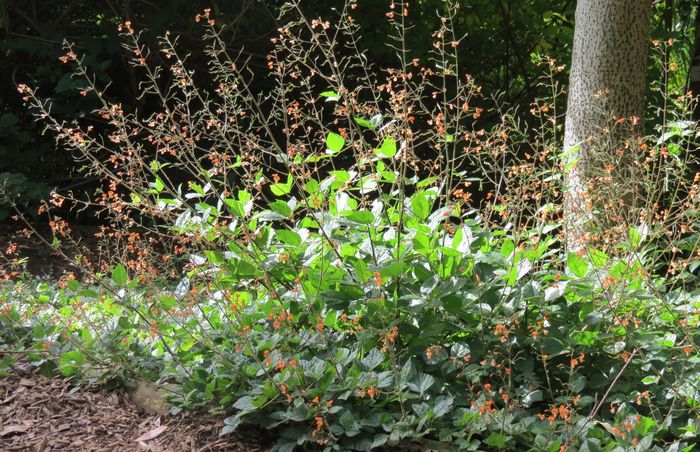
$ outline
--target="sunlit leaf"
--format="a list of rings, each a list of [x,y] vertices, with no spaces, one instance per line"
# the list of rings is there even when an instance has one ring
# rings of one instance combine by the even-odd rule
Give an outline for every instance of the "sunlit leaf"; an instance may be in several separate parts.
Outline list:
[[[326,143],[327,151],[331,153],[336,153],[342,150],[345,143],[345,139],[340,135],[330,131],[326,138]]]
[[[127,282],[127,272],[124,266],[120,263],[113,269],[112,274],[112,280],[116,285],[121,286],[126,286]]]

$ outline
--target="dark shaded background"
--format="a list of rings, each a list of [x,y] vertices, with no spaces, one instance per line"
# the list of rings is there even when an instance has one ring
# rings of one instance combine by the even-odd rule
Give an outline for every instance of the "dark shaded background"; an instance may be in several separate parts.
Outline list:
[[[265,67],[265,58],[278,25],[277,19],[283,0],[0,0],[0,177],[0,186],[31,214],[39,201],[53,188],[91,191],[96,181],[82,176],[77,165],[33,119],[16,90],[19,82],[38,88],[41,96],[54,99],[51,110],[59,118],[70,119],[85,116],[92,110],[94,99],[80,96],[76,87],[79,82],[70,77],[70,66],[59,62],[64,39],[74,42],[100,83],[111,83],[108,96],[124,105],[125,110],[150,107],[138,103],[138,76],[127,63],[117,31],[117,24],[129,19],[152,42],[167,31],[179,36],[182,49],[193,54],[189,65],[202,75],[207,70],[201,51],[201,28],[194,20],[194,15],[210,6],[219,24],[226,25],[228,44],[232,50],[248,53],[252,66]],[[458,16],[460,29],[468,35],[461,47],[463,70],[473,75],[487,94],[500,94],[504,103],[524,109],[534,98],[546,94],[538,83],[537,54],[545,54],[565,64],[570,60],[575,0],[463,0]],[[674,38],[676,42],[669,57],[679,65],[667,83],[672,88],[684,87],[694,46],[696,1],[691,0],[666,0],[655,2],[652,37],[658,39]],[[391,49],[384,45],[388,31],[385,16],[390,2],[386,0],[359,0],[354,16],[363,28],[363,44],[370,62],[379,68],[392,62]],[[409,46],[415,57],[425,57],[431,44],[431,32],[437,28],[442,0],[414,0],[411,4]],[[303,4],[309,17],[332,17],[332,8],[341,6],[342,0],[305,0]],[[652,57],[649,67],[649,80],[661,80],[661,65]],[[13,212],[0,198],[0,222]],[[256,81],[257,89],[266,90],[266,79]]]

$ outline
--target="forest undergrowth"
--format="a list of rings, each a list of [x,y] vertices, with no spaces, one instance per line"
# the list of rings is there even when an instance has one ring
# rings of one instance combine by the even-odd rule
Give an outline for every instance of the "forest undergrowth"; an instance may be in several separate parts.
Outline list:
[[[259,75],[241,54],[230,54],[210,10],[195,17],[203,27],[209,74],[192,73],[173,36],[165,35],[158,50],[142,47],[139,33],[129,22],[120,25],[128,57],[141,74],[143,99],[157,111],[142,111],[110,102],[107,88],[92,77],[77,49],[67,43],[63,61],[74,69],[81,94],[98,98],[102,106],[91,115],[65,124],[52,118],[52,101],[30,86],[20,85],[19,92],[57,142],[83,164],[84,171],[104,181],[94,196],[57,192],[39,209],[53,233],[41,236],[29,220],[25,229],[72,262],[77,270],[56,281],[38,280],[23,272],[23,258],[7,247],[0,291],[0,373],[10,370],[19,352],[49,375],[60,373],[81,382],[126,382],[140,377],[159,384],[176,410],[207,410],[227,415],[222,435],[249,423],[274,430],[279,437],[274,450],[366,450],[413,441],[436,450],[693,450],[700,421],[698,242],[699,167],[696,156],[698,126],[689,119],[695,101],[688,95],[665,92],[666,104],[650,112],[648,135],[612,145],[604,139],[617,127],[641,118],[610,118],[610,128],[596,142],[598,170],[589,177],[585,248],[564,250],[564,174],[579,162],[561,152],[564,103],[561,63],[542,57],[542,84],[552,95],[533,101],[528,112],[509,111],[461,71],[456,50],[464,39],[455,28],[456,7],[447,2],[428,62],[414,59],[404,44],[409,6],[397,0],[385,14],[394,31],[387,44],[398,54],[394,67],[371,67],[362,56],[351,1],[331,19],[305,17],[297,1],[288,5],[266,69],[275,90],[260,94],[250,84]],[[79,249],[61,212],[69,207],[101,218],[101,253],[67,255],[63,248]],[[617,172],[634,175],[634,183],[620,187]],[[663,55],[671,42],[654,42],[651,47]]]

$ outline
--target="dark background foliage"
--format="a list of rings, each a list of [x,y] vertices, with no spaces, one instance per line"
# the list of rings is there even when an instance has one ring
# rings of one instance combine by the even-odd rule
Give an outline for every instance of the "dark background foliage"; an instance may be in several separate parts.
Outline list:
[[[73,41],[99,82],[109,86],[108,95],[127,110],[157,108],[139,102],[139,74],[127,64],[116,25],[128,20],[145,33],[146,41],[154,44],[167,30],[178,37],[184,53],[191,53],[190,65],[199,75],[206,74],[206,65],[201,51],[201,28],[193,21],[196,14],[209,6],[218,23],[227,28],[228,45],[234,51],[248,54],[250,67],[264,75],[266,53],[279,25],[277,19],[283,0],[0,0],[0,50],[2,57],[0,68],[0,181],[5,191],[30,213],[36,211],[36,203],[52,189],[92,192],[96,182],[80,174],[79,167],[67,153],[56,147],[51,136],[42,134],[42,126],[34,121],[15,88],[21,82],[38,88],[41,96],[53,99],[52,112],[59,118],[80,118],[92,111],[94,98],[80,96],[78,81],[70,77],[70,66],[59,62],[63,40]],[[539,82],[538,55],[547,55],[566,65],[569,61],[573,30],[574,0],[469,0],[463,2],[457,16],[458,26],[466,35],[460,46],[462,71],[473,75],[488,96],[498,95],[501,103],[526,111],[528,103],[546,94]],[[694,45],[695,2],[691,0],[656,1],[652,38],[676,40],[671,57],[680,67],[667,82],[674,87],[683,86]],[[390,0],[358,1],[354,16],[363,29],[363,45],[367,52],[368,62],[378,68],[392,65],[393,56],[384,44],[390,32],[384,16],[390,9]],[[429,57],[432,31],[437,28],[442,0],[414,0],[410,5],[408,44],[413,57],[424,59]],[[332,19],[334,8],[341,8],[344,0],[309,0],[303,3],[309,17],[321,16]],[[660,63],[655,59],[650,65],[649,80],[662,80]],[[13,211],[0,199],[0,222]],[[266,91],[265,79],[261,75],[256,82],[258,90]],[[484,122],[496,118],[485,115]]]

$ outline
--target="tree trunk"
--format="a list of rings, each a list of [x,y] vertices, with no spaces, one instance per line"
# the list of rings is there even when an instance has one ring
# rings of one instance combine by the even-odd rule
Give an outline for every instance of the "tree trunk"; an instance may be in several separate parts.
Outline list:
[[[691,59],[691,64],[688,76],[688,90],[695,96],[700,95],[700,5],[697,9],[695,20],[695,42]],[[700,119],[700,107],[697,103],[694,108],[694,119],[699,122]]]
[[[640,130],[644,112],[646,60],[649,46],[648,38],[651,18],[651,0],[578,0],[575,16],[575,28],[565,127],[564,153],[566,165],[565,184],[565,240],[569,250],[578,251],[591,241],[591,224],[598,224],[596,234],[606,230],[607,226],[600,219],[612,208],[625,208],[624,204],[632,202],[633,186],[626,194],[615,193],[615,186],[634,185],[634,180],[621,180],[632,175],[625,169],[634,165],[632,151],[628,148],[629,142]]]

